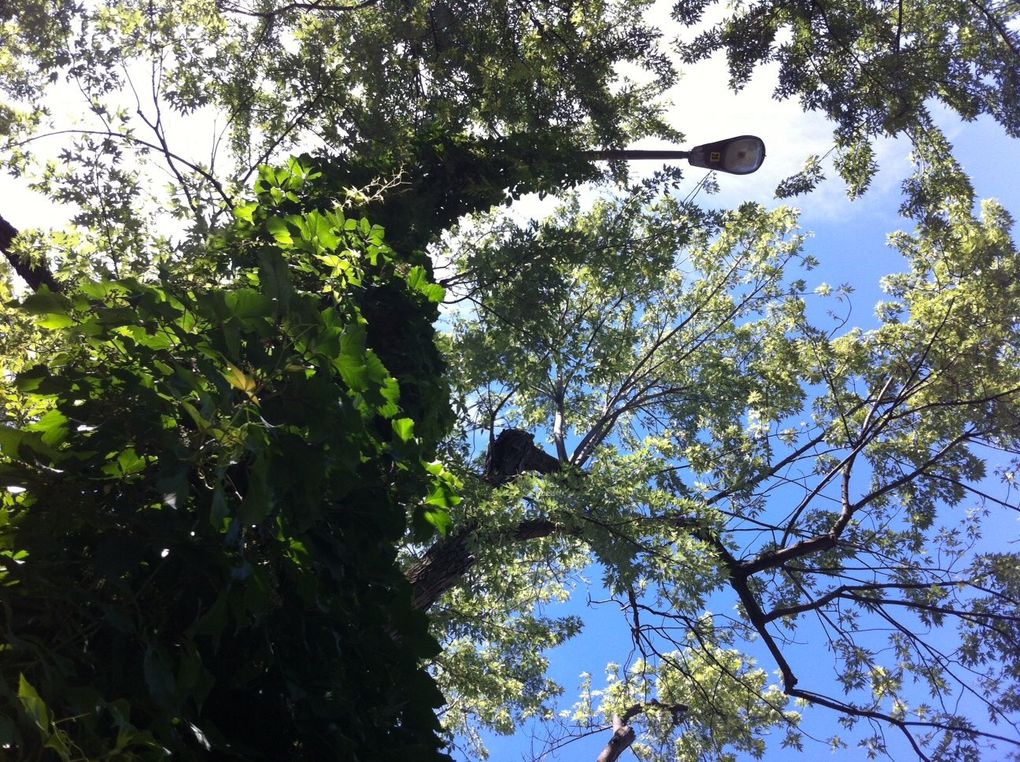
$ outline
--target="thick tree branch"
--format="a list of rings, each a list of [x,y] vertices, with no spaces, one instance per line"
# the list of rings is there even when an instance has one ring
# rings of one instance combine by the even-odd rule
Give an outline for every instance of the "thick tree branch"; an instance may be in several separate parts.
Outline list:
[[[16,272],[29,286],[34,291],[38,291],[44,284],[50,291],[57,292],[62,289],[47,268],[34,264],[14,253],[11,248],[14,239],[18,234],[18,230],[0,215],[0,250]]]
[[[545,474],[552,473],[560,470],[561,462],[534,445],[534,435],[520,429],[505,429],[491,444],[486,457],[484,479],[490,483],[497,486],[506,483],[516,476],[529,471]]]
[[[414,607],[419,610],[427,610],[448,590],[458,583],[462,577],[477,561],[472,548],[478,528],[477,523],[469,522],[452,534],[438,541],[429,548],[421,559],[408,570],[406,575],[412,586]],[[525,472],[552,473],[560,470],[560,461],[534,445],[534,435],[519,429],[505,429],[490,444],[485,463],[485,481],[498,486]],[[521,522],[495,540],[499,542],[515,542],[546,537],[564,528],[548,519],[529,519]]]
[[[406,576],[412,586],[412,605],[417,610],[426,611],[448,590],[454,586],[468,569],[475,564],[476,558],[470,548],[470,540],[476,527],[469,525],[458,530],[434,543],[426,552],[422,558],[407,571]]]
[[[612,737],[598,757],[596,762],[614,762],[629,748],[636,738],[636,734],[633,728],[623,722],[621,718],[614,716],[613,730],[614,730]]]
[[[674,724],[679,724],[689,708],[682,704],[665,704],[656,699],[634,704],[627,709],[622,716],[614,715],[613,720],[613,735],[598,757],[596,762],[614,762],[634,742],[636,735],[634,730],[629,723],[634,717],[647,711],[652,708],[669,711],[672,715]]]
[[[565,390],[562,380],[557,380],[555,387],[554,401],[555,407],[555,415],[553,431],[558,460],[562,463],[568,462],[568,455],[565,444],[566,415],[564,401]]]
[[[475,565],[477,558],[472,549],[478,527],[472,523],[433,544],[419,561],[408,569],[406,576],[412,586],[413,607],[425,612],[447,591],[456,585],[467,571]],[[566,528],[551,521],[543,519],[524,520],[500,536],[499,542],[517,542],[547,537]]]

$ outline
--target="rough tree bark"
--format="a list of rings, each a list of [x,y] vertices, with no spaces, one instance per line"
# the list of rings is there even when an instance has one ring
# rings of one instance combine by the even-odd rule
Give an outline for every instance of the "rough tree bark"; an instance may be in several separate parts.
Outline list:
[[[455,585],[469,568],[474,565],[476,559],[471,549],[471,540],[477,526],[471,524],[463,527],[434,543],[426,552],[422,558],[407,571],[407,577],[412,586],[412,599],[414,608],[426,612],[444,593]]]
[[[417,610],[426,611],[448,590],[458,583],[462,577],[477,561],[472,549],[478,527],[472,523],[433,544],[419,561],[408,569],[407,576],[412,586],[413,605]],[[497,542],[516,542],[546,537],[564,528],[547,519],[524,520],[493,539]]]

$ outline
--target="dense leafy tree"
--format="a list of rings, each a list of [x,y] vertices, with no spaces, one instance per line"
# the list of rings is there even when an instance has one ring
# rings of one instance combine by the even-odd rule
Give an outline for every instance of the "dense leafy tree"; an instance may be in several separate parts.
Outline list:
[[[881,720],[905,732],[920,757],[977,758],[981,732],[1005,745],[1016,744],[1017,626],[1016,556],[980,552],[981,520],[991,509],[1012,507],[1008,480],[995,496],[982,484],[989,452],[1018,453],[1020,426],[1016,279],[1020,258],[1010,238],[1011,217],[992,202],[974,219],[969,196],[949,200],[942,215],[895,239],[910,271],[887,278],[881,327],[865,332],[811,322],[809,301],[839,299],[837,291],[808,294],[799,270],[813,266],[791,210],[751,206],[711,216],[666,196],[649,200],[644,191],[584,211],[568,205],[557,219],[528,227],[500,221],[447,252],[474,276],[465,294],[478,308],[454,319],[448,350],[465,414],[464,438],[510,426],[546,435],[559,456],[558,473],[487,485],[478,472],[457,529],[421,558],[411,577],[453,639],[438,662],[464,723],[474,714],[497,728],[505,694],[493,705],[472,695],[478,674],[508,672],[528,687],[546,665],[519,658],[519,638],[555,645],[574,632],[576,622],[520,618],[519,611],[555,597],[593,566],[602,570],[606,594],[627,615],[637,656],[625,671],[614,672],[600,702],[582,707],[574,719],[599,724],[601,713],[629,716],[644,730],[635,749],[645,759],[713,759],[725,748],[762,750],[761,734],[776,725],[787,727],[786,743],[797,745],[797,715],[784,696],[841,711],[848,722]],[[794,642],[807,637],[827,645],[841,692],[804,676],[818,671]],[[781,679],[776,687],[737,645],[756,642],[753,652],[777,665]],[[451,569],[466,576],[469,597],[438,596]],[[461,653],[473,641],[489,644],[463,685]],[[949,696],[975,701],[991,724],[950,709]],[[539,712],[547,687],[526,691],[536,702],[518,704],[522,713]],[[879,750],[886,743],[877,731],[867,742]],[[956,629],[956,646],[935,633]]]
[[[697,59],[725,49],[733,86],[745,85],[757,64],[774,59],[780,66],[778,95],[799,97],[807,108],[822,110],[837,124],[839,134],[848,139],[857,134],[896,133],[925,127],[929,123],[928,102],[935,97],[968,119],[989,113],[1013,136],[1020,134],[1016,61],[1020,54],[1020,38],[1010,16],[1017,10],[1008,3],[948,2],[919,4],[910,2],[804,3],[784,4],[769,2],[743,3],[680,49],[685,58]],[[689,23],[699,20],[710,3],[682,0],[674,5],[673,15]]]
[[[29,167],[52,133],[67,137],[76,161],[49,166],[36,180],[48,193],[80,206],[79,220],[97,236],[113,233],[115,240],[95,242],[102,249],[143,267],[155,254],[140,201],[166,179],[141,170],[154,155],[173,181],[164,205],[175,215],[198,223],[195,234],[202,235],[249,185],[259,165],[303,147],[320,147],[329,153],[358,157],[388,171],[375,178],[385,187],[418,162],[421,135],[466,133],[490,139],[519,133],[539,141],[553,126],[562,137],[560,149],[591,144],[618,146],[648,134],[668,135],[656,97],[673,79],[672,66],[654,42],[659,34],[641,18],[650,0],[624,0],[581,7],[558,2],[438,3],[380,0],[351,4],[193,0],[171,3],[125,0],[91,2],[32,0],[0,9],[6,53],[0,61],[0,86],[7,102],[0,102],[0,148],[16,169]],[[210,135],[219,151],[199,159],[179,141],[181,124]],[[48,93],[82,105],[68,120],[47,111]],[[618,78],[616,68],[626,63],[647,74],[645,83]],[[63,251],[62,262],[82,264],[82,242]]]
[[[547,612],[594,568],[630,626],[635,652],[599,686],[589,681],[563,734],[605,732],[607,762],[628,748],[648,759],[722,759],[736,751],[759,753],[770,730],[797,746],[800,703],[832,708],[879,754],[885,725],[902,730],[920,758],[971,759],[989,742],[1004,752],[1017,742],[1018,558],[979,543],[987,512],[1016,506],[1009,489],[1018,456],[1017,259],[1008,211],[989,202],[976,217],[974,192],[928,112],[935,98],[967,120],[986,113],[1017,135],[1017,6],[1011,2],[675,3],[672,29],[651,26],[648,1],[572,2],[193,0],[182,2],[27,0],[0,8],[0,150],[12,171],[76,212],[71,228],[18,234],[0,219],[0,250],[35,295],[16,308],[5,280],[3,367],[21,380],[3,390],[10,576],[35,629],[4,658],[9,738],[75,756],[118,744],[141,757],[157,746],[199,755],[204,744],[247,758],[223,713],[237,700],[283,724],[257,743],[270,758],[356,751],[370,758],[421,758],[433,752],[429,683],[414,668],[429,647],[408,604],[427,611],[443,651],[427,662],[445,695],[444,728],[480,752],[479,729],[510,733],[526,718],[547,715],[559,688],[547,678],[544,650],[570,639],[583,623]],[[833,120],[837,167],[853,195],[865,192],[876,168],[872,143],[879,135],[907,135],[916,159],[901,209],[914,228],[894,239],[907,271],[887,278],[880,326],[867,332],[817,321],[811,302],[843,300],[842,290],[809,294],[798,270],[814,266],[790,208],[707,211],[670,195],[675,172],[591,204],[569,196],[555,217],[526,225],[487,209],[528,191],[556,192],[600,176],[584,154],[650,136],[676,139],[659,98],[677,75],[670,49],[688,62],[725,50],[736,89],[764,62],[779,62],[778,92]],[[450,308],[440,340],[459,423],[444,443],[446,393],[432,346],[430,256],[440,260]],[[797,639],[826,644],[840,691],[805,679]],[[58,546],[76,549],[48,578],[32,577],[33,560]],[[778,195],[806,192],[822,179],[814,156]],[[186,124],[213,135],[211,156],[199,159],[180,132]],[[460,502],[445,516],[453,478],[427,463],[437,453],[460,478]],[[79,94],[86,118],[75,122],[46,104]],[[300,149],[315,154],[281,174],[259,168]],[[378,680],[358,688],[348,672],[351,651]],[[144,666],[130,675],[98,667],[118,657]],[[988,487],[988,463],[1003,462],[1004,491]],[[408,588],[392,572],[399,540]],[[376,553],[337,567],[347,549]],[[344,617],[362,630],[332,637]],[[340,720],[308,728],[317,711]],[[217,645],[229,626],[239,647]],[[337,519],[340,503],[364,519]],[[368,587],[336,585],[350,574]],[[259,202],[245,201],[258,176]],[[313,618],[307,603],[329,601]]]
[[[434,709],[442,699],[419,661],[435,652],[423,614],[414,611],[394,552],[410,508],[420,538],[431,524],[444,527],[456,483],[431,457],[450,420],[430,323],[442,290],[386,247],[381,228],[342,212],[290,211],[316,177],[294,161],[288,169],[262,171],[256,201],[236,208],[238,222],[208,244],[226,271],[218,283],[184,289],[167,277],[150,284],[128,279],[87,282],[67,296],[43,288],[20,304],[44,331],[58,333],[62,350],[23,370],[14,381],[21,425],[0,428],[4,485],[2,517],[3,661],[0,673],[1,743],[21,759],[202,759],[210,749],[223,759],[439,759]],[[391,342],[395,331],[419,341]]]

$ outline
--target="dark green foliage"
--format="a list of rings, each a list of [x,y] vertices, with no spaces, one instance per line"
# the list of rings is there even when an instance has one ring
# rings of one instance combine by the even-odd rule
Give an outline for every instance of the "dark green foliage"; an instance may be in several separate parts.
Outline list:
[[[381,201],[370,201],[365,208],[366,214],[384,226],[391,244],[402,251],[419,251],[439,232],[450,228],[464,215],[505,203],[527,193],[553,193],[599,177],[599,171],[576,147],[575,142],[567,132],[547,129],[533,134],[515,134],[501,138],[473,138],[450,126],[437,126],[398,150],[383,152],[356,163],[341,159],[325,158],[314,160],[314,165],[331,181],[321,185],[325,190],[337,183],[362,187],[382,179],[394,178],[398,185]],[[325,206],[332,204],[332,198],[325,194],[318,201]]]
[[[809,193],[814,190],[819,183],[825,179],[818,156],[809,156],[802,171],[781,180],[774,193],[777,198],[788,198]]]
[[[0,430],[0,476],[5,487],[0,522],[3,657],[0,678],[0,742],[19,759],[207,759],[281,760],[441,760],[434,709],[443,700],[420,661],[437,650],[422,614],[412,611],[408,585],[395,563],[395,546],[404,535],[409,515],[422,536],[448,524],[446,508],[456,502],[452,477],[429,460],[450,419],[430,322],[440,295],[419,268],[402,263],[384,242],[382,228],[334,211],[280,215],[282,206],[301,203],[314,176],[294,161],[287,170],[263,170],[256,202],[237,209],[237,223],[210,248],[233,266],[229,279],[202,289],[120,280],[88,284],[67,297],[42,290],[22,304],[42,325],[67,336],[69,350],[21,374],[15,383],[38,408],[35,424]],[[392,341],[398,326],[409,341]]]

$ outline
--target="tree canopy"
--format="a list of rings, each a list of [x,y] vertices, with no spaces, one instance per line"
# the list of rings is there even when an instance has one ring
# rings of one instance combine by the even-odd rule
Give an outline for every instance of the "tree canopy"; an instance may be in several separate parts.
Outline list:
[[[809,745],[801,715],[829,710],[872,756],[886,753],[892,729],[920,759],[973,759],[1020,750],[1020,557],[982,527],[993,513],[1017,510],[1013,479],[1020,462],[1020,263],[1009,209],[979,199],[930,113],[937,102],[967,120],[988,114],[1013,138],[1020,124],[1018,7],[1012,2],[675,3],[667,20],[649,1],[187,0],[23,0],[0,7],[0,153],[9,172],[70,212],[68,226],[30,231],[0,207],[3,387],[0,391],[0,582],[3,592],[0,745],[22,759],[203,759],[442,759],[441,737],[465,757],[485,757],[483,732],[510,734],[538,718],[556,746],[598,732],[606,762],[631,752],[646,760],[722,760]],[[854,328],[841,308],[847,289],[808,290],[808,275],[827,252],[813,249],[791,206],[711,208],[679,195],[676,168],[635,183],[621,161],[598,167],[590,157],[650,137],[679,142],[684,122],[665,100],[686,64],[722,51],[735,89],[765,64],[778,70],[776,93],[830,119],[837,167],[852,198],[866,193],[877,168],[876,139],[903,135],[913,147],[913,170],[903,186],[898,254],[873,324]],[[631,638],[603,680],[589,677],[564,715],[547,653],[580,632],[584,618],[555,607],[582,586],[619,608]],[[530,192],[555,195],[555,214],[525,221],[506,205]],[[779,186],[778,198],[809,192],[823,181],[817,156]],[[196,134],[209,134],[207,158],[196,158]]]
[[[410,501],[415,537],[446,521],[455,479],[430,458],[450,419],[428,318],[442,289],[428,283],[423,267],[403,267],[383,241],[382,228],[341,212],[297,211],[304,184],[318,179],[296,161],[286,169],[264,169],[256,186],[257,201],[236,208],[237,222],[207,245],[229,268],[222,281],[184,288],[168,276],[149,284],[133,278],[84,282],[67,295],[42,288],[17,306],[46,334],[37,340],[52,351],[17,375],[0,442],[3,454],[4,641],[2,742],[22,759],[106,759],[204,758],[206,750],[235,759],[321,758],[336,755],[362,759],[438,758],[434,709],[442,699],[419,661],[436,651],[422,614],[414,611],[395,557]],[[421,341],[396,346],[384,340],[396,329]]]

